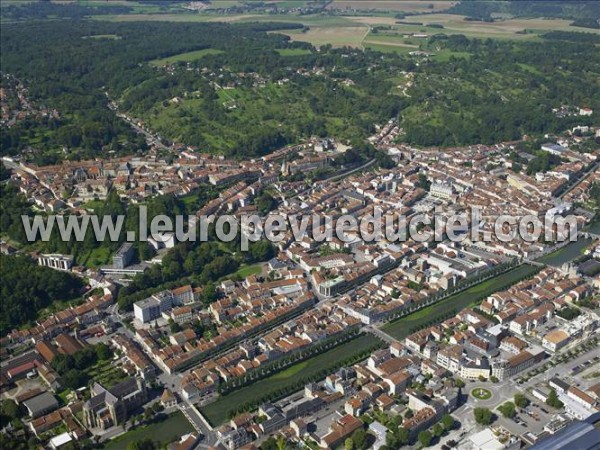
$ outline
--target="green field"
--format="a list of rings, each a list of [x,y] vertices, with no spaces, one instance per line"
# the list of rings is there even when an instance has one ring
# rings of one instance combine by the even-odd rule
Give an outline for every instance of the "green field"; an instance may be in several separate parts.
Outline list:
[[[468,58],[472,55],[471,54],[467,52],[457,52],[448,50],[444,50],[439,52],[434,52],[433,59],[434,59],[441,62],[445,62],[450,61],[451,57],[460,58]]]
[[[378,339],[371,335],[362,335],[357,338],[316,356],[294,365],[278,373],[249,385],[227,395],[220,397],[217,401],[202,408],[201,412],[214,425],[220,424],[227,419],[230,411],[234,411],[240,406],[249,402],[258,402],[270,394],[298,383],[303,383],[311,377],[316,376],[322,369],[333,370],[345,360],[374,346],[378,343]]]
[[[539,39],[539,33],[556,30],[598,33],[598,30],[577,28],[570,25],[571,21],[562,19],[513,19],[495,22],[464,21],[465,16],[446,14],[433,14],[409,16],[405,19],[398,20],[384,13],[380,13],[372,16],[334,16],[335,21],[325,27],[308,16],[294,19],[311,28],[306,33],[294,30],[284,33],[290,35],[295,40],[310,42],[315,45],[331,44],[335,46],[361,46],[380,51],[406,52],[406,48],[417,48],[428,40],[403,36],[414,33],[424,33],[430,36],[441,33],[451,35],[460,34],[473,38],[486,38],[520,40],[528,40]],[[390,27],[390,29],[376,32],[365,30],[365,26],[375,27],[379,26]],[[442,25],[442,28],[429,25]]]
[[[515,283],[525,277],[530,276],[538,271],[538,267],[530,265],[524,264],[498,276],[478,284],[435,304],[392,322],[382,327],[382,330],[391,336],[399,340],[403,339],[411,333],[414,329],[425,325],[431,320],[455,310],[459,311],[471,305],[476,305],[479,301],[495,292]]]
[[[212,0],[208,6],[207,10],[208,9],[228,8],[240,5],[240,1],[234,0]]]
[[[585,249],[591,245],[593,241],[590,239],[584,239],[580,237],[577,241],[567,245],[560,249],[539,259],[540,262],[557,267],[563,264],[582,256]]]
[[[90,209],[94,212],[98,211],[101,208],[105,205],[105,201],[103,200],[90,200],[83,205],[83,208]]]
[[[341,47],[345,46],[356,47],[360,47],[363,40],[369,29],[364,25],[356,24],[353,27],[351,23],[338,26],[332,26],[328,25],[322,26],[310,26],[309,31],[294,30],[280,32],[289,36],[294,41],[300,41],[307,42],[318,47],[323,45],[330,44],[334,47]]]
[[[130,431],[112,440],[105,444],[104,449],[109,450],[122,450],[128,447],[130,443],[147,438],[160,443],[164,445],[177,440],[183,435],[195,431],[191,425],[180,411],[169,416],[166,420]]]
[[[413,48],[405,46],[392,46],[365,41],[364,46],[368,49],[375,51],[386,53],[390,53],[394,52],[396,53],[407,54],[412,51],[418,50],[418,48]]]
[[[288,368],[274,375],[271,379],[275,380],[282,379],[286,379],[299,373],[305,368],[309,365],[309,361],[303,361]]]
[[[434,1],[424,0],[396,0],[392,1],[388,0],[333,0],[327,7],[328,11],[337,9],[343,11],[350,8],[351,9],[371,11],[378,10],[381,12],[389,11],[394,13],[399,11],[412,13],[416,13],[422,11],[430,12],[447,9],[456,2],[452,0],[438,0]]]
[[[438,54],[437,49],[427,49],[428,39],[411,37],[411,33],[425,34],[429,37],[439,34],[460,34],[473,38],[520,39],[537,39],[539,33],[552,30],[554,25],[557,29],[571,29],[566,21],[555,21],[551,23],[547,21],[510,21],[495,23],[488,23],[464,21],[461,16],[447,15],[417,16],[412,16],[399,22],[386,17],[360,18],[355,18],[355,20],[375,26],[384,26],[389,28],[370,32],[364,39],[364,46],[375,50],[386,51],[406,52],[406,48],[429,50],[430,53],[434,53],[439,61],[447,61],[452,54],[448,51],[444,51]],[[468,53],[454,55],[458,57],[470,56]],[[445,28],[438,28],[436,24],[441,25]]]
[[[179,54],[170,56],[165,58],[150,61],[150,64],[154,66],[163,66],[179,62],[191,62],[200,59],[205,56],[210,55],[215,55],[223,53],[222,50],[207,48],[208,49],[203,49]]]
[[[77,264],[84,265],[92,267],[98,267],[107,264],[110,260],[111,252],[109,248],[103,247],[97,247],[89,252],[87,255],[82,256],[81,260],[78,258]]]
[[[345,117],[348,111],[332,108],[320,114],[315,114],[310,98],[301,91],[307,88],[292,82],[281,85],[270,82],[260,88],[244,86],[232,88],[217,88],[216,92],[223,107],[227,109],[227,121],[218,121],[208,113],[206,106],[212,101],[205,93],[197,92],[177,102],[157,102],[150,109],[131,110],[132,114],[142,117],[155,132],[178,142],[189,142],[197,139],[200,133],[206,149],[215,152],[230,152],[241,147],[247,139],[247,133],[241,131],[255,128],[255,123],[260,123],[261,128],[273,130],[285,124],[289,125],[288,132],[301,134],[298,125],[318,118],[326,129],[328,134],[350,139],[360,133],[362,123],[366,120],[377,120],[373,113],[365,109],[373,100],[362,87],[353,87],[348,99],[354,111],[355,116]],[[312,93],[322,99],[326,98],[328,87],[321,78],[309,78],[308,82]],[[131,93],[144,87],[131,88]]]
[[[240,268],[234,275],[236,275],[240,277],[240,278],[244,278],[248,277],[252,275],[258,275],[262,272],[262,267],[259,263],[255,265],[245,266]]]
[[[311,51],[307,49],[297,48],[288,48],[284,49],[277,49],[277,52],[282,56],[300,56],[307,55],[311,54]]]
[[[586,231],[588,231],[594,234],[600,234],[600,220],[597,220],[593,222],[586,228]]]
[[[103,35],[96,35],[84,36],[83,39],[100,39],[117,40],[121,39],[121,37],[115,34],[105,34]]]

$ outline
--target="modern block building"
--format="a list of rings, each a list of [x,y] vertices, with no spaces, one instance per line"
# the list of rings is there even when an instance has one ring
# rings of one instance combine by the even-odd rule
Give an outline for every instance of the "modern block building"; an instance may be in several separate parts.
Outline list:
[[[128,266],[131,262],[133,258],[134,254],[134,250],[133,243],[127,242],[122,244],[115,254],[112,259],[114,268],[123,269]]]
[[[143,300],[134,303],[134,317],[142,323],[147,323],[160,317],[162,313],[172,309],[174,302],[174,297],[171,291],[165,290]]]
[[[73,257],[69,255],[55,254],[41,254],[38,258],[38,265],[48,267],[60,270],[70,270],[73,264]]]

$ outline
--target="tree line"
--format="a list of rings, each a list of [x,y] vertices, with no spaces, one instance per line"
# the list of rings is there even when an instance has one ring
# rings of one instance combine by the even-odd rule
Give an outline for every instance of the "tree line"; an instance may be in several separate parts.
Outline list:
[[[2,282],[0,289],[0,296],[2,300],[0,307],[1,314],[0,321],[0,335],[4,336],[15,328],[25,325],[31,325],[37,318],[38,312],[58,301],[74,300],[82,294],[83,284],[81,279],[69,273],[56,270],[46,267],[39,266],[27,256],[11,256],[0,254],[0,278]]]

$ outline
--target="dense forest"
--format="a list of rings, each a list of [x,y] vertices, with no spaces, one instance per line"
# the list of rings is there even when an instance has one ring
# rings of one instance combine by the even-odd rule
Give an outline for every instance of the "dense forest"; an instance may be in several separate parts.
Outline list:
[[[163,259],[162,264],[152,266],[142,274],[137,275],[130,284],[122,288],[119,292],[119,308],[126,310],[132,309],[134,302],[142,299],[161,288],[170,288],[181,285],[183,281],[203,287],[201,300],[207,305],[216,299],[216,292],[213,284],[223,277],[232,275],[242,264],[247,264],[266,261],[275,256],[275,250],[271,243],[265,240],[250,243],[248,252],[239,252],[239,240],[235,240],[229,243],[217,242],[214,236],[214,228],[210,228],[209,233],[210,242],[187,242],[176,245]]]
[[[567,1],[563,2],[540,0],[520,0],[512,1],[500,0],[496,1],[484,0],[462,0],[447,10],[447,13],[463,15],[476,19],[488,21],[494,21],[494,15],[504,14],[516,17],[546,17],[572,19],[587,19],[591,17],[600,17],[600,3],[596,1]]]
[[[3,236],[7,236],[14,241],[24,244],[28,241],[23,227],[21,215],[33,215],[30,205],[24,197],[13,184],[5,183],[0,186],[0,232]],[[5,166],[0,164],[1,168]]]
[[[68,273],[55,270],[50,268],[38,266],[27,256],[8,256],[0,253],[0,278],[2,282],[0,289],[0,312],[0,336],[4,336],[13,329],[35,321],[40,310],[59,300],[71,300],[80,295],[83,287],[81,279]]]
[[[30,20],[56,18],[57,17],[67,19],[80,19],[95,15],[112,14],[123,14],[131,12],[132,8],[120,5],[103,5],[100,7],[94,7],[78,4],[60,4],[49,1],[41,1],[28,3],[3,5],[1,12],[2,18],[6,20]]]
[[[217,243],[213,224],[208,229],[209,242],[188,242],[179,244],[162,258],[162,264],[151,266],[147,272],[134,278],[133,282],[120,291],[121,307],[131,308],[132,294],[154,287],[175,282],[183,277],[190,277],[190,281],[204,285],[234,272],[242,265],[270,259],[275,253],[273,246],[265,240],[250,244],[248,252],[241,252],[239,236],[229,243]],[[73,255],[77,264],[99,265],[109,261],[93,261],[94,254],[111,255],[124,241],[127,230],[137,231],[139,223],[139,205],[126,205],[119,197],[116,192],[112,191],[105,202],[95,211],[100,217],[124,215],[125,219],[119,240],[115,242],[95,240],[94,233],[86,233],[84,241],[63,241],[56,226],[48,242],[38,242],[34,245],[46,252],[53,252]],[[0,233],[23,245],[28,245],[22,225],[21,215],[32,215],[32,210],[25,200],[11,184],[0,185]],[[146,205],[148,218],[164,215],[173,218],[177,215],[184,215],[188,212],[182,200],[171,195],[165,195],[150,199]],[[153,255],[151,247],[145,242],[135,241],[134,245],[136,253],[133,261],[142,261],[150,259]],[[212,300],[211,295],[207,293],[206,302]]]
[[[580,33],[562,33],[538,42],[528,42],[468,39],[459,35],[452,36],[438,35],[433,37],[429,44],[432,51],[450,50],[462,57],[451,56],[448,62],[430,61],[416,69],[415,86],[410,92],[411,100],[401,113],[402,123],[406,132],[405,141],[424,146],[448,146],[478,143],[491,144],[495,142],[520,139],[524,134],[542,135],[546,133],[557,133],[578,124],[593,124],[594,117],[571,116],[559,118],[551,110],[562,105],[585,106],[597,111],[600,106],[600,86],[597,81],[600,74],[600,55],[588,42],[578,40]]]
[[[156,78],[156,71],[147,62],[151,60],[183,52],[208,48],[223,48],[239,54],[251,52],[255,54],[265,48],[286,47],[288,37],[269,34],[265,32],[295,25],[251,24],[235,26],[217,24],[133,23],[129,24],[99,23],[91,21],[47,21],[3,24],[1,64],[3,71],[15,75],[28,87],[31,100],[48,107],[58,109],[62,119],[26,120],[3,132],[0,147],[1,154],[16,154],[30,146],[62,152],[63,147],[69,149],[68,155],[73,158],[87,158],[104,154],[144,150],[144,140],[108,108],[107,92],[118,98],[129,89]],[[46,152],[38,156],[37,163],[50,163],[54,160]]]
[[[167,288],[180,285],[183,277],[189,282],[204,287],[202,299],[206,304],[212,302],[216,297],[213,283],[225,276],[231,276],[240,266],[270,259],[275,255],[275,248],[267,241],[250,243],[248,252],[241,252],[239,234],[232,242],[217,242],[213,224],[208,229],[209,242],[186,242],[178,244],[162,258],[162,264],[154,264],[144,273],[136,276],[129,285],[122,288],[119,293],[119,306],[127,310],[132,308],[132,304],[161,288]],[[2,256],[0,277],[3,281],[2,296],[2,318],[0,324],[0,333],[5,334],[13,328],[35,320],[37,312],[57,300],[67,300],[78,294],[82,284],[79,279],[66,273],[34,265],[29,258]],[[73,255],[77,264],[99,265],[109,261],[95,261],[93,255],[111,255],[124,241],[127,230],[137,231],[139,222],[139,205],[126,205],[113,190],[97,212],[100,217],[126,215],[119,241],[96,241],[93,233],[86,233],[84,241],[62,241],[56,226],[48,242],[38,242],[33,245],[46,251]],[[22,226],[21,215],[32,215],[32,210],[25,200],[10,183],[0,186],[0,233],[23,245],[28,245]],[[172,218],[186,214],[186,205],[172,194],[153,198],[146,204],[148,217],[153,217],[164,214]],[[135,241],[134,245],[136,252],[134,260],[141,261],[150,259],[154,254],[147,242]],[[33,271],[34,275],[26,281],[17,274]]]
[[[200,150],[222,153],[241,158],[263,154],[308,135],[331,136],[350,142],[360,140],[372,133],[374,124],[398,115],[405,134],[400,139],[419,146],[447,146],[515,140],[526,134],[538,135],[561,131],[575,124],[591,123],[595,117],[556,117],[551,110],[562,105],[585,106],[600,111],[600,58],[587,33],[552,32],[535,41],[469,39],[463,36],[436,34],[423,46],[428,53],[450,52],[449,59],[431,58],[419,61],[407,55],[322,47],[318,52],[309,44],[291,41],[277,30],[303,25],[268,23],[118,23],[87,21],[46,21],[3,25],[1,67],[26,84],[33,101],[60,110],[60,119],[28,119],[2,133],[1,154],[16,154],[32,146],[36,151],[24,153],[38,163],[48,163],[60,157],[77,158],[144,151],[145,141],[108,108],[109,97],[119,103],[121,110],[142,119],[163,138],[195,146]],[[197,58],[165,66],[152,62],[187,52],[206,52]],[[407,72],[414,74],[414,82],[405,95],[395,88]]]

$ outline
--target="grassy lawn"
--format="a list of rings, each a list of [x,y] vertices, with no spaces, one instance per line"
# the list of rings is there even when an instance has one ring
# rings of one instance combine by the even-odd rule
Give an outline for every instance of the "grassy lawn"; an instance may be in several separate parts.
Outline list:
[[[109,249],[103,247],[99,247],[90,251],[88,255],[83,257],[80,262],[78,261],[79,264],[86,265],[92,267],[96,267],[107,264],[110,260],[111,253]]]
[[[402,340],[411,333],[411,330],[424,325],[432,319],[445,314],[453,310],[460,310],[472,305],[478,304],[481,300],[495,292],[515,283],[522,278],[533,274],[538,271],[537,267],[530,265],[524,264],[494,278],[487,280],[426,308],[392,322],[382,327],[383,331],[397,339]]]
[[[375,44],[379,44],[391,46],[409,47],[414,49],[418,49],[420,45],[426,43],[426,39],[420,39],[409,37],[405,38],[402,34],[394,33],[371,33],[365,38],[365,42],[369,42]],[[416,32],[422,32],[416,26],[414,30]]]
[[[67,396],[70,394],[71,390],[69,389],[65,389],[57,394],[60,399],[61,399],[62,403],[62,404],[66,405],[68,402]]]
[[[281,33],[289,36],[294,41],[301,41],[308,42],[313,45],[318,46],[330,44],[334,47],[341,47],[345,46],[356,47],[360,46],[363,38],[368,29],[366,26],[349,26],[345,24],[341,26],[311,26],[309,30],[305,32],[299,30],[281,31]]]
[[[306,367],[308,366],[309,362],[307,361],[303,361],[276,374],[271,378],[274,379],[286,379],[290,377],[295,375],[300,372]]]
[[[364,44],[365,48],[375,51],[386,53],[393,53],[391,52],[407,54],[412,51],[419,50],[414,48],[394,45],[390,45],[379,43],[374,43],[370,41],[365,41]]]
[[[205,56],[210,55],[215,55],[225,53],[221,50],[208,48],[205,49],[183,53],[156,60],[150,61],[150,64],[154,66],[162,66],[178,62],[189,62],[197,60]]]
[[[126,448],[132,442],[148,438],[154,441],[160,442],[163,445],[179,439],[182,435],[195,431],[191,425],[180,411],[171,415],[163,421],[139,428],[128,432],[108,442],[103,448],[107,450],[121,450]]]
[[[105,201],[101,200],[90,200],[83,205],[83,208],[90,209],[95,211],[103,207],[105,203]]]
[[[418,28],[426,29],[428,33],[463,34],[468,37],[483,38],[516,39],[536,39],[538,33],[552,30],[575,31],[576,27],[569,26],[572,21],[564,19],[552,19],[536,18],[532,19],[518,18],[493,22],[465,21],[464,16],[449,14],[427,14],[425,15],[414,15],[402,20],[406,22],[416,22],[424,24]],[[413,31],[410,27],[415,25],[400,24],[402,31]],[[443,25],[444,29],[428,27],[431,23]],[[599,30],[587,29],[586,32],[597,33]],[[528,30],[528,34],[521,34],[524,30]]]
[[[193,193],[180,197],[180,199],[186,207],[194,205],[198,202],[199,198],[199,194],[197,193]]]
[[[356,9],[373,10],[416,13],[417,12],[429,12],[447,9],[457,2],[451,1],[441,1],[399,0],[392,1],[386,0],[334,0],[328,5],[327,9],[332,10],[339,10],[343,12],[346,8]]]
[[[262,270],[262,266],[260,264],[256,264],[256,265],[245,266],[240,268],[234,275],[236,275],[240,277],[240,278],[244,278],[248,277],[252,275],[256,275],[260,274]]]
[[[410,52],[417,51],[420,49],[416,46],[408,45],[384,42],[365,40],[364,45],[365,47],[374,51],[387,52],[392,52],[404,54],[408,54]]]
[[[600,234],[600,218],[596,216],[596,219],[590,223],[586,228],[585,226],[585,230],[590,232],[594,234]]]
[[[195,214],[195,212],[207,203],[210,199],[215,198],[218,194],[218,190],[208,185],[203,184],[200,188],[193,192],[178,198],[184,204],[187,214]]]
[[[299,56],[311,54],[311,51],[307,49],[295,48],[288,48],[286,49],[277,49],[277,52],[282,56]]]
[[[597,222],[592,223],[587,229],[589,232],[597,235],[600,234],[600,221],[595,221]]]
[[[337,10],[337,15],[259,14],[219,15],[209,10],[220,2],[213,1],[210,8],[199,14],[177,11],[174,7],[170,12],[159,11],[151,6],[137,6],[133,14],[92,16],[94,20],[130,21],[210,22],[214,21],[233,22],[277,22],[300,23],[311,28],[305,32],[297,30],[280,30],[276,33],[287,34],[294,40],[305,41],[317,46],[331,44],[335,47],[347,46],[360,47],[368,25],[374,26],[381,25],[391,26],[398,33],[424,32],[430,35],[441,33],[448,34],[462,34],[471,38],[484,38],[526,40],[537,40],[540,33],[555,30],[600,33],[600,30],[579,28],[570,25],[572,21],[564,19],[526,18],[516,18],[493,22],[465,21],[465,16],[430,12],[441,11],[453,2],[385,1],[368,1],[343,1],[332,4],[327,8]],[[379,9],[363,16],[344,15],[344,9],[351,4],[354,9],[359,5],[370,10]],[[375,43],[372,39],[373,34],[369,34],[370,47],[382,51],[403,51],[393,47],[394,37],[387,45]],[[426,13],[408,16],[404,19],[397,19],[392,15],[398,11],[409,11],[415,13]],[[443,28],[431,27],[430,24],[442,24]],[[234,1],[223,1],[222,4],[234,4]],[[400,22],[413,22],[423,24],[397,23]]]
[[[238,407],[249,402],[258,402],[268,395],[277,391],[299,383],[304,383],[308,378],[317,375],[322,369],[332,370],[345,360],[374,346],[378,343],[378,339],[371,335],[363,335],[344,344],[294,365],[278,373],[249,385],[227,395],[220,397],[217,401],[200,409],[204,415],[213,425],[218,425],[227,420],[230,411],[234,411]]]
[[[227,8],[236,6],[240,5],[240,2],[236,0],[212,0],[208,6],[207,9]]]
[[[472,54],[468,52],[456,52],[448,50],[443,50],[445,51],[438,52],[434,52],[434,54],[433,59],[434,59],[441,62],[445,62],[449,61],[451,57],[460,58],[469,58]]]
[[[476,388],[471,391],[470,394],[477,399],[482,400],[486,400],[490,398],[491,398],[492,394],[489,390],[482,388]]]
[[[542,263],[558,267],[565,263],[582,256],[585,249],[591,245],[593,241],[590,239],[584,239],[580,237],[577,241],[567,245],[562,248],[539,259]]]
[[[117,40],[121,39],[121,37],[115,34],[106,34],[102,35],[96,35],[84,36],[83,39],[102,39],[113,40]]]

